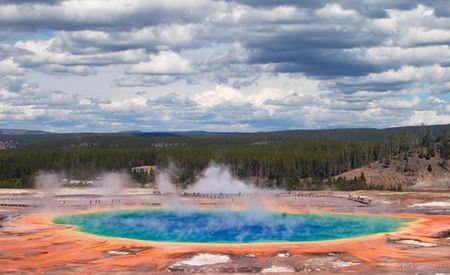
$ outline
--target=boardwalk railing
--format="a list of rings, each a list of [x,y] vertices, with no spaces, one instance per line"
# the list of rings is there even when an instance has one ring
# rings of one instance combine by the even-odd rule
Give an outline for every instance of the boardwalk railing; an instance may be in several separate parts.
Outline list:
[[[353,196],[349,194],[347,198],[350,200],[354,201],[367,205],[371,204],[372,200],[372,199],[366,197],[360,196]]]

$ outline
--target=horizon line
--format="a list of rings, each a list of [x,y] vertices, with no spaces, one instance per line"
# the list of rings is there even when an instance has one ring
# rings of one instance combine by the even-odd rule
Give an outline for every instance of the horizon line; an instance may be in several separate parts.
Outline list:
[[[349,127],[335,128],[299,128],[289,129],[271,130],[249,131],[217,131],[197,130],[165,131],[161,131],[129,130],[107,131],[79,131],[81,132],[74,131],[62,132],[46,130],[29,129],[21,128],[0,128],[0,135],[2,131],[16,131],[35,132],[39,132],[43,134],[109,134],[132,133],[191,133],[195,132],[206,133],[229,134],[245,134],[268,133],[278,132],[297,131],[316,131],[339,130],[383,130],[405,128],[429,127],[450,126],[450,122],[446,124],[414,125],[397,126],[380,128],[372,127],[357,127],[353,128]]]

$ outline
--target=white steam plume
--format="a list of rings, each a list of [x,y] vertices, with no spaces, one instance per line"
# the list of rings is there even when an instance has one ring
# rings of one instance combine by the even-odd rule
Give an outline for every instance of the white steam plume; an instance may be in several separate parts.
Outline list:
[[[36,175],[35,180],[35,187],[43,192],[44,196],[52,196],[61,186],[61,175],[41,171]]]
[[[96,191],[102,195],[120,195],[123,193],[123,189],[132,182],[128,175],[124,173],[121,173],[114,172],[110,173],[105,173],[100,176],[99,181],[99,186]]]
[[[202,172],[202,173],[197,181],[192,186],[187,189],[187,192],[214,193],[228,193],[226,194],[235,193],[255,193],[259,190],[255,187],[247,184],[233,176],[230,171],[229,168],[223,165],[219,165],[213,162]]]
[[[159,172],[156,178],[157,189],[162,192],[165,193],[173,193],[173,194],[177,192],[177,189],[175,185],[171,182],[170,178],[171,178],[169,170],[163,170]]]

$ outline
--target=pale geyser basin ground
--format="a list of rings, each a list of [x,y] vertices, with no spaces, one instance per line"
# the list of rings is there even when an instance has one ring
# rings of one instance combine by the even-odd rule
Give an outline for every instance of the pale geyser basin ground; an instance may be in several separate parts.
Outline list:
[[[143,240],[147,241],[189,243],[258,243],[291,242],[306,242],[331,240],[365,236],[381,233],[394,232],[408,225],[414,219],[398,218],[383,216],[339,214],[333,213],[307,214],[297,214],[256,210],[242,210],[238,211],[226,210],[180,209],[136,209],[61,216],[55,218],[54,223],[76,225],[80,231],[103,236]]]

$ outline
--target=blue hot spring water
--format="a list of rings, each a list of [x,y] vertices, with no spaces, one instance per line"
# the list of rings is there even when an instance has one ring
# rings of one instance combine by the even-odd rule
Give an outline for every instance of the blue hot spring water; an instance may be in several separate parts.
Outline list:
[[[67,224],[76,225],[81,231],[105,236],[165,242],[218,243],[288,242],[318,241],[354,237],[386,232],[391,232],[397,230],[411,220],[379,216],[348,215],[338,214],[290,214],[277,212],[253,211],[205,210],[192,209],[183,211],[167,209],[149,210],[138,210],[116,211],[56,217],[54,221],[59,224]]]

